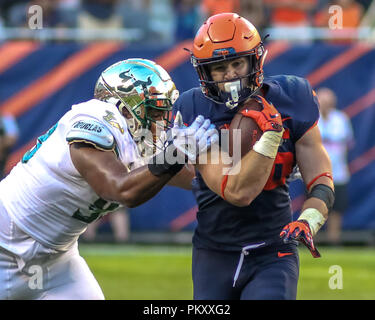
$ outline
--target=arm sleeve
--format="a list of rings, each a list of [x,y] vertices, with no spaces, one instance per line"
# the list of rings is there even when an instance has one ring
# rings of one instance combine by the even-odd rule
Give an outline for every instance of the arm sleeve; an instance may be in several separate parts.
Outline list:
[[[295,89],[298,94],[296,96],[297,106],[299,115],[298,120],[296,127],[295,133],[296,141],[300,139],[304,134],[317,125],[320,116],[319,109],[319,103],[317,97],[315,93],[312,89],[309,83],[306,79],[301,79],[298,84],[296,89]]]
[[[173,121],[178,111],[181,113],[183,121],[186,126],[189,126],[194,120],[197,115],[195,111],[196,101],[196,96],[195,91],[192,89],[181,94],[174,104],[173,106],[172,115],[172,121]]]
[[[66,139],[69,144],[76,142],[82,142],[87,143],[93,146],[97,149],[105,151],[114,151],[116,146],[116,142],[114,137],[108,128],[104,125],[98,121],[92,118],[88,117],[81,117],[73,122],[67,132]]]
[[[172,122],[173,122],[175,118],[178,111],[182,112],[181,111],[181,100],[179,97],[173,105],[172,114]]]

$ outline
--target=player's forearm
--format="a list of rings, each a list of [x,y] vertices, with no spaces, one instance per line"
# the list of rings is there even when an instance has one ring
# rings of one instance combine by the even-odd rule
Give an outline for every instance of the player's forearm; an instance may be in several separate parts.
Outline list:
[[[323,216],[324,218],[328,218],[328,210],[326,204],[321,200],[317,198],[313,197],[308,199],[303,203],[303,204],[301,212],[309,208],[313,208],[318,210]]]
[[[178,173],[170,180],[169,179],[168,185],[177,187],[188,190],[191,190],[191,182],[195,175],[194,167],[191,165],[185,165],[183,169]]]
[[[147,166],[143,166],[126,174],[122,179],[118,179],[117,182],[112,190],[111,194],[106,195],[102,195],[105,200],[105,196],[114,198],[110,200],[119,202],[128,207],[131,208],[141,205],[156,195],[168,182],[171,179],[172,175],[166,174],[156,177],[150,172]]]
[[[224,194],[227,201],[237,206],[247,206],[258,196],[263,189],[271,173],[274,160],[264,156],[254,151],[249,151],[229,172],[228,179]],[[236,174],[230,174],[236,172]]]
[[[307,199],[304,203],[302,209],[301,214],[298,220],[302,220],[306,221],[309,225],[311,232],[313,237],[325,223],[328,217],[329,210],[330,210],[334,202],[334,196],[333,185],[329,184],[316,184],[309,193]]]
[[[228,177],[228,192],[231,200],[234,196],[235,198],[236,205],[241,206],[249,205],[259,194],[263,189],[271,173],[272,168],[278,149],[283,132],[267,131],[262,136],[258,142],[254,145],[253,149],[244,156],[229,173]],[[234,177],[229,176],[233,172],[238,174],[238,176]]]

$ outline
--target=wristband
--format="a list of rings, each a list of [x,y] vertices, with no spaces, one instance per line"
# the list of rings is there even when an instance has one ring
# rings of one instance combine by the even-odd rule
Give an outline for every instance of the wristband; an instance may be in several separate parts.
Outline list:
[[[314,186],[310,193],[308,194],[307,198],[315,197],[323,201],[325,204],[328,210],[331,210],[334,204],[335,200],[335,194],[331,187],[328,186],[324,184],[319,184]]]
[[[253,148],[253,150],[257,152],[258,153],[270,158],[275,159],[277,154],[280,143],[283,134],[283,130],[279,132],[275,131],[268,131],[264,132],[259,140],[255,144]]]
[[[184,166],[187,161],[187,156],[181,154],[173,144],[172,141],[164,150],[164,151],[159,153],[152,157],[150,162],[148,164],[148,168],[151,173],[155,176],[160,176],[165,174],[169,174],[172,176],[176,175]],[[170,163],[167,161],[172,159],[176,161],[174,163]]]
[[[326,220],[326,219],[317,209],[313,208],[308,208],[303,211],[299,217],[298,220],[302,220],[306,221],[309,225],[311,232],[312,236],[314,236],[324,224]]]

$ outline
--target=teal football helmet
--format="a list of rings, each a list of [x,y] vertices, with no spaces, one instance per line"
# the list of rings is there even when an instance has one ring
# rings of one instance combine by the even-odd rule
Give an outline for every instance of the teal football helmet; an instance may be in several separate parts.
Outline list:
[[[102,72],[95,86],[94,97],[99,100],[114,104],[118,107],[119,111],[125,116],[130,133],[135,137],[139,136],[145,129],[150,130],[152,123],[157,123],[159,128],[162,122],[162,130],[166,130],[170,126],[172,106],[180,94],[166,70],[154,62],[146,59],[134,58],[121,61],[112,65]]]

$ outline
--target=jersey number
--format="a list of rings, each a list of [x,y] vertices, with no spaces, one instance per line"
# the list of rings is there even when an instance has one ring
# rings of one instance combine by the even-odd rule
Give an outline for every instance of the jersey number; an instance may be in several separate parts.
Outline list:
[[[27,163],[34,155],[41,146],[51,135],[56,129],[58,124],[56,123],[53,127],[49,129],[46,133],[41,136],[40,135],[37,139],[37,142],[35,146],[24,154],[22,158],[22,163]]]
[[[90,223],[92,222],[101,216],[108,212],[116,210],[119,206],[119,204],[115,203],[109,202],[101,198],[99,198],[99,199],[89,206],[88,211],[89,211],[87,215],[83,215],[79,208],[74,212],[73,217],[73,218],[77,219],[86,223]]]
[[[286,183],[286,178],[289,176],[293,169],[294,157],[293,153],[289,152],[278,152],[270,176],[263,190],[271,190]]]

